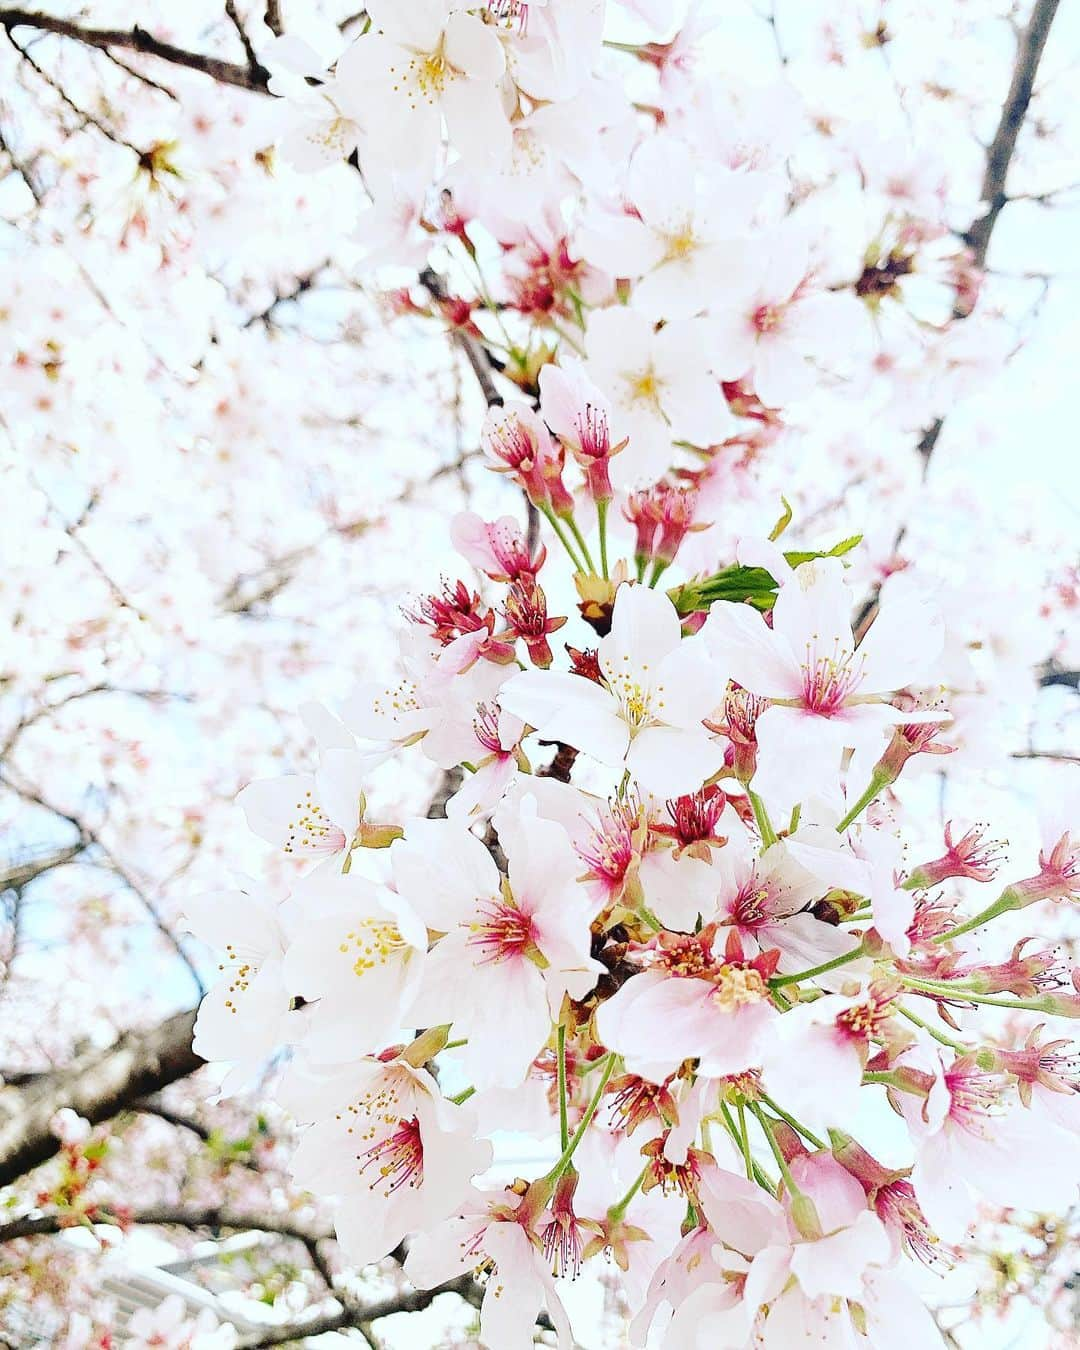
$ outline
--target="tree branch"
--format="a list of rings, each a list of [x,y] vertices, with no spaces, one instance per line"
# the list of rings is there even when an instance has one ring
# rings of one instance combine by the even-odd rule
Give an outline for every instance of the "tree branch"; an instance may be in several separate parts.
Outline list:
[[[18,27],[26,27],[68,38],[105,51],[114,48],[127,49],[200,72],[219,82],[254,92],[266,92],[270,74],[259,64],[252,66],[231,62],[206,54],[193,52],[157,38],[136,24],[131,30],[90,28],[56,16],[23,9],[0,7],[0,26],[9,31]]]
[[[46,855],[17,864],[0,873],[0,892],[11,889],[20,890],[38,877],[57,867],[67,864],[82,854],[88,846],[89,839],[54,851]]]
[[[972,249],[978,266],[984,266],[991,237],[999,214],[1009,200],[1006,191],[1007,176],[1015,151],[1017,139],[1029,106],[1038,69],[1060,0],[1036,0],[1028,25],[1020,35],[1011,83],[994,136],[987,151],[986,164],[980,195],[987,208],[986,213],[974,222],[964,237]]]
[[[465,1275],[429,1291],[408,1290],[373,1303],[352,1308],[344,1308],[338,1312],[295,1322],[253,1335],[238,1342],[238,1350],[262,1350],[266,1347],[285,1345],[334,1331],[358,1327],[362,1323],[366,1325],[397,1313],[422,1311],[431,1305],[435,1299],[446,1293],[454,1293],[476,1307],[479,1300],[479,1291],[471,1275]]]
[[[452,332],[452,338],[464,353],[475,376],[488,407],[501,406],[504,401],[494,383],[492,362],[487,351],[477,339],[456,327]],[[420,273],[419,280],[435,300],[445,300],[448,296],[442,280],[431,268],[426,268]]]
[[[67,1106],[94,1123],[109,1119],[145,1097],[193,1073],[204,1063],[191,1048],[195,1009],[176,1014],[146,1031],[127,1032],[105,1051],[94,1050],[77,1058],[71,1066],[40,1075],[23,1089],[0,1089],[0,1186],[8,1185],[58,1152],[59,1142],[48,1126],[56,1111]]]
[[[329,1230],[311,1230],[292,1221],[289,1216],[259,1212],[249,1214],[224,1207],[187,1208],[175,1206],[155,1206],[129,1214],[105,1214],[99,1222],[103,1226],[155,1226],[218,1230],[264,1232],[306,1243],[334,1237]],[[74,1226],[70,1217],[62,1213],[31,1218],[21,1218],[0,1226],[0,1244],[25,1237],[54,1234]]]
[[[1029,23],[1019,36],[1012,77],[994,136],[988,148],[980,198],[987,206],[986,212],[974,221],[962,237],[971,248],[977,265],[984,268],[991,237],[1001,210],[1008,200],[1005,185],[1019,133],[1028,110],[1038,69],[1060,0],[1035,0]],[[944,427],[944,417],[939,417],[923,430],[916,449],[923,462],[923,480],[927,478],[930,462]],[[860,605],[852,629],[860,642],[877,614],[881,592],[878,584]],[[894,541],[894,552],[898,549],[906,533],[905,524],[899,530]],[[955,314],[958,322],[968,316],[965,312]]]

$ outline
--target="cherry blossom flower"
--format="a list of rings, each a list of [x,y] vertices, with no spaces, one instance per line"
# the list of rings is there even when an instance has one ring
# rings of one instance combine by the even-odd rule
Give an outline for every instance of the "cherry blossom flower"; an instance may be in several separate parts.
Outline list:
[[[510,867],[504,879],[484,845],[456,822],[419,821],[409,824],[405,839],[392,846],[391,855],[397,889],[412,904],[431,930],[443,934],[430,954],[414,1014],[422,1025],[453,1020],[456,1029],[469,1041],[462,1054],[465,1067],[476,1087],[519,1085],[548,1038],[565,994],[584,997],[603,968],[589,956],[587,901],[576,885],[577,863],[563,829],[539,816],[503,814],[496,827]]]
[[[634,155],[628,171],[625,196],[635,212],[619,216],[597,212],[587,219],[576,240],[585,259],[617,276],[637,281],[632,291],[633,307],[651,318],[680,319],[694,317],[713,305],[717,285],[723,273],[724,243],[737,234],[757,206],[758,186],[733,179],[706,188],[700,187],[691,148],[674,136],[655,136],[644,141]]]
[[[417,1236],[406,1257],[405,1272],[419,1288],[431,1288],[474,1270],[489,1270],[480,1312],[480,1337],[484,1343],[507,1350],[531,1350],[536,1316],[545,1308],[555,1328],[559,1350],[572,1350],[574,1342],[571,1328],[539,1239],[519,1220],[520,1199],[511,1191],[488,1199],[479,1194],[465,1212]]]
[[[188,1308],[181,1296],[175,1293],[167,1295],[155,1308],[136,1308],[128,1322],[125,1343],[134,1350],[227,1350],[235,1344],[235,1335],[232,1327],[220,1327],[217,1320],[208,1308],[191,1317]]]
[[[440,146],[444,117],[453,147],[470,161],[500,160],[508,154],[510,133],[497,88],[506,65],[502,46],[492,29],[448,0],[416,0],[404,8],[394,0],[378,0],[367,8],[375,29],[352,44],[337,61],[337,84],[346,91],[366,130],[377,133],[380,156],[389,162],[407,159],[411,163],[433,165]]]
[[[771,239],[749,241],[730,253],[726,262],[731,270],[724,278],[724,303],[711,309],[709,321],[711,332],[710,357],[718,374],[727,379],[747,379],[760,399],[768,406],[781,407],[810,393],[819,375],[808,358],[827,363],[832,359],[847,359],[866,337],[866,318],[861,306],[850,294],[834,293],[813,284],[809,277],[808,249],[796,232],[786,228]]]
[[[596,1017],[602,1043],[621,1054],[628,1070],[655,1083],[663,1083],[687,1058],[698,1058],[700,1073],[713,1077],[740,1073],[758,1062],[763,1041],[776,1014],[769,999],[767,980],[775,969],[775,960],[762,956],[744,961],[737,938],[731,937],[724,956],[713,953],[716,930],[710,926],[695,935],[659,935],[647,969],[624,984],[615,995],[602,1005]]]
[[[598,685],[577,675],[558,672],[525,672],[512,676],[501,692],[501,703],[534,727],[542,736],[571,744],[608,765],[624,765],[643,787],[664,797],[694,791],[723,766],[723,750],[701,725],[717,705],[724,683],[696,639],[680,640],[679,618],[668,597],[642,586],[621,585],[616,597],[610,633],[599,644],[597,657],[604,684]]]
[[[475,1138],[476,1118],[469,1106],[455,1107],[445,1100],[430,1073],[403,1057],[371,1058],[338,1066],[292,1066],[277,1096],[307,1128],[291,1160],[290,1172],[298,1184],[317,1193],[342,1196],[334,1227],[351,1261],[360,1266],[380,1259],[406,1236],[447,1218],[467,1197],[472,1176],[484,1171],[491,1161],[491,1145]]]
[[[286,854],[301,861],[334,862],[350,848],[360,828],[364,805],[363,782],[367,779],[372,758],[356,751],[330,749],[323,752],[316,774],[285,775],[250,783],[237,795],[237,804],[243,809],[250,829]]]
[[[407,902],[390,890],[356,874],[334,875],[319,872],[296,886],[291,899],[297,927],[284,959],[284,977],[290,991],[315,1004],[308,1021],[303,1044],[313,1059],[326,1063],[340,1062],[351,1052],[371,1050],[389,1039],[401,1024],[419,981],[427,947],[427,931]]]
[[[518,718],[496,707],[480,704],[472,724],[477,748],[463,756],[473,769],[447,803],[447,814],[452,819],[492,813],[518,777],[520,742],[524,732],[524,723]]]
[[[777,595],[771,629],[751,607],[722,602],[714,605],[704,631],[711,646],[737,683],[772,702],[756,719],[757,766],[752,785],[767,801],[789,806],[817,794],[845,748],[857,748],[874,757],[893,727],[901,722],[946,720],[945,713],[906,714],[888,704],[886,695],[915,681],[942,648],[943,630],[940,616],[910,589],[883,588],[880,615],[857,650],[851,630],[852,598],[839,560],[828,558],[801,564]]]
[[[946,1240],[960,1241],[976,1215],[980,1197],[999,1205],[1052,1210],[1061,1202],[1063,1180],[1078,1176],[1080,1140],[1008,1100],[1007,1081],[978,1067],[974,1059],[966,1056],[950,1063],[919,1048],[904,1055],[904,1061],[934,1074],[926,1103],[908,1093],[898,1094],[903,1114],[918,1150],[911,1180],[932,1227]]]
[[[629,445],[613,464],[614,482],[617,487],[638,486],[654,483],[670,465],[673,441],[684,441],[703,446],[716,444],[732,432],[735,423],[717,380],[710,374],[710,340],[707,325],[701,320],[675,321],[655,331],[653,323],[643,315],[617,307],[592,313],[587,334],[588,370],[594,381],[613,398],[619,434],[629,436]]]
[[[203,999],[194,1028],[194,1049],[206,1059],[248,1062],[261,1059],[296,1032],[289,1031],[291,1001],[283,966],[288,942],[279,911],[280,897],[252,883],[249,889],[224,891],[193,898],[185,905],[185,927],[221,955],[218,980]]]
[[[864,995],[853,999],[831,994],[795,1008],[777,1023],[776,1038],[763,1052],[762,1065],[767,1088],[775,1100],[782,1100],[790,1111],[815,1129],[844,1122],[857,1111],[863,1072],[874,1048],[871,1038],[889,1033],[889,1021],[895,1011],[892,1005],[897,988],[871,985]],[[828,1094],[821,1093],[821,1083],[829,1082]]]

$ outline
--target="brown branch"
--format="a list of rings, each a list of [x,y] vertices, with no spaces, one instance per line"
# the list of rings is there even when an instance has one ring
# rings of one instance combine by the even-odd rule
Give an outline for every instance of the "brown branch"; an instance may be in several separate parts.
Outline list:
[[[235,30],[244,50],[249,69],[253,70],[259,68],[259,63],[252,43],[236,7],[235,0],[225,0],[225,12]]]
[[[82,1053],[71,1066],[40,1075],[23,1089],[0,1089],[0,1186],[8,1185],[58,1152],[59,1144],[48,1125],[57,1110],[68,1106],[93,1123],[104,1121],[171,1083],[187,1077],[203,1064],[191,1047],[195,1010],[176,1014],[148,1030],[124,1033],[110,1048]]]
[[[266,0],[264,16],[264,23],[275,35],[280,36],[283,28],[279,0]]]
[[[83,126],[92,126],[113,143],[129,150],[142,162],[145,157],[144,152],[90,112],[78,105],[67,93],[61,84],[35,60],[27,50],[17,41],[8,27],[7,37],[24,62],[54,91],[63,104],[80,118]]]
[[[70,20],[19,8],[0,7],[0,25],[10,33],[13,28],[26,27],[68,38],[102,50],[117,48],[130,50],[202,73],[221,83],[255,92],[266,92],[270,74],[260,64],[252,67],[181,48],[158,38],[137,25],[128,30],[85,27]]]
[[[55,868],[71,862],[85,851],[91,841],[85,840],[12,866],[0,874],[0,893],[11,889],[19,891],[40,876]]]
[[[153,1226],[268,1233],[304,1243],[332,1238],[330,1230],[314,1230],[301,1227],[287,1216],[259,1212],[250,1214],[221,1207],[189,1208],[170,1206],[154,1206],[134,1213],[121,1215],[105,1212],[93,1223],[105,1226]],[[54,1234],[74,1226],[70,1215],[55,1214],[15,1220],[0,1226],[0,1244],[25,1237]]]
[[[418,1312],[428,1308],[441,1294],[454,1293],[474,1306],[478,1305],[480,1293],[471,1275],[466,1275],[430,1290],[409,1290],[366,1305],[343,1309],[338,1312],[303,1320],[255,1334],[238,1342],[238,1350],[256,1350],[298,1342],[329,1332],[360,1327],[401,1312]]]
[[[456,327],[452,332],[452,338],[465,355],[479,385],[483,396],[488,406],[501,406],[504,401],[494,382],[491,359],[485,347],[475,337]],[[441,278],[430,268],[425,268],[420,274],[419,279],[435,301],[447,300],[446,288]]]
[[[973,223],[963,238],[972,249],[977,264],[982,266],[985,262],[990,241],[999,214],[1008,201],[1006,182],[1019,134],[1029,107],[1039,66],[1060,0],[1036,0],[1028,24],[1019,37],[1012,78],[996,131],[988,149],[980,197],[987,206],[986,213]]]
[[[32,168],[18,156],[6,139],[2,129],[0,129],[0,151],[6,155],[13,171],[19,174],[37,205],[41,205],[45,193],[34,177]]]
[[[986,212],[974,221],[962,237],[972,250],[977,266],[984,267],[991,238],[1001,211],[1007,200],[1005,185],[1018,137],[1030,104],[1038,69],[1060,0],[1036,0],[1027,27],[1019,35],[1012,77],[995,134],[987,148],[981,198],[987,207]],[[944,417],[939,417],[924,429],[917,445],[917,451],[923,462],[923,481],[927,478],[931,459],[944,427]],[[879,608],[880,588],[874,587],[859,608],[852,626],[857,638],[861,640],[876,616]],[[901,526],[894,541],[894,552],[898,549],[906,533],[906,526]],[[958,322],[967,316],[968,310],[954,314]]]

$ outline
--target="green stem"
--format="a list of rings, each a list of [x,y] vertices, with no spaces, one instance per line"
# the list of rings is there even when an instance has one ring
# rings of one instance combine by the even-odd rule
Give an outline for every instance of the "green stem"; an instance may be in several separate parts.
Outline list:
[[[747,789],[748,795],[762,842],[763,851],[777,842],[778,837],[772,824],[763,801],[754,791]]]
[[[1059,1002],[1050,996],[1039,999],[1025,999],[1005,998],[981,994],[963,989],[958,989],[946,983],[925,981],[905,976],[901,978],[905,986],[915,992],[942,998],[998,1007],[1038,1012],[1053,1015],[1060,1015]]]
[[[904,1006],[897,1004],[896,1009],[905,1019],[927,1032],[932,1038],[963,1055],[970,1054],[970,1048],[961,1042],[951,1038],[913,1013]]]
[[[936,944],[944,943],[975,929],[1004,913],[1024,907],[1020,896],[1011,888],[1007,888],[992,904],[970,919],[943,934],[939,934],[933,939]]]
[[[771,989],[775,989],[789,984],[801,982],[840,967],[857,959],[864,955],[862,944],[852,950],[817,966],[795,974],[774,977],[768,981]]]
[[[922,1095],[921,1089],[896,1077],[893,1072],[886,1072],[866,1071],[863,1075],[863,1084],[872,1083],[885,1085],[900,1091],[903,1091],[917,1095]]]
[[[570,559],[576,571],[585,571],[584,565],[574,551],[570,542],[550,507],[544,507],[542,511]]]
[[[816,1148],[822,1149],[826,1147],[825,1143],[816,1136],[796,1119],[784,1110],[763,1092],[759,1094],[761,1099],[775,1114]]]
[[[844,833],[863,811],[877,796],[880,791],[892,780],[886,777],[874,774],[865,790],[852,806],[836,827],[837,832]]]
[[[553,1183],[561,1176],[568,1166],[577,1148],[591,1123],[614,1068],[616,1057],[613,1053],[607,1056],[603,1072],[583,1117],[559,1160],[547,1175],[546,1180]]]
[[[744,1101],[739,1101],[737,1105],[739,1140],[746,1171],[747,1179],[753,1179],[753,1160],[750,1148],[749,1135],[746,1117],[746,1109]]]
[[[761,1108],[751,1101],[748,1108],[757,1120],[766,1137],[785,1184],[793,1198],[801,1193],[792,1176],[786,1159],[773,1133],[770,1123]]]
[[[571,516],[566,516],[566,523],[578,544],[585,564],[581,570],[586,570],[594,575],[596,570],[590,553],[575,519]]]
[[[633,1199],[640,1189],[649,1170],[650,1166],[646,1165],[621,1200],[607,1210],[608,1219],[617,1220],[622,1218]]]
[[[649,588],[655,588],[659,580],[670,564],[666,561],[658,559],[654,562],[652,573],[648,584]]]
[[[471,1086],[449,1099],[454,1105],[460,1105],[469,1099],[476,1091],[475,1087]]]
[[[607,516],[610,503],[606,500],[601,500],[596,503],[598,523],[599,541],[602,575],[605,580],[609,578],[607,543]]]
[[[460,1039],[449,1041],[441,1048],[444,1050],[450,1050],[461,1047],[468,1044],[468,1037]]]
[[[567,1148],[569,1140],[567,1087],[566,1052],[566,1026],[560,1023],[557,1030],[557,1073],[559,1102],[560,1148],[564,1153]]]

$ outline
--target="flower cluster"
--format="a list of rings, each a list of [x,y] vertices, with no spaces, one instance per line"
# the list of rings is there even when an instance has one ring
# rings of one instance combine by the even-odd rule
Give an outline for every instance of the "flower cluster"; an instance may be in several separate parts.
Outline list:
[[[407,1274],[427,1288],[471,1270],[488,1273],[480,1333],[490,1347],[525,1346],[542,1307],[566,1348],[574,1344],[560,1289],[592,1262],[613,1257],[622,1272],[636,1340],[683,1346],[707,1322],[711,1345],[787,1347],[808,1326],[824,1345],[890,1346],[898,1330],[935,1345],[935,1324],[902,1277],[906,1260],[945,1263],[984,1203],[1054,1207],[1078,1159],[1076,1049],[1045,1022],[1080,1015],[1080,984],[1051,951],[982,942],[982,928],[1001,915],[1080,895],[1076,826],[1051,833],[1035,870],[968,915],[955,886],[991,884],[1004,858],[982,827],[946,829],[942,855],[914,863],[884,805],[911,759],[937,751],[948,719],[933,672],[944,642],[940,617],[903,573],[885,584],[876,620],[856,638],[844,561],[854,541],[812,556],[745,540],[737,563],[664,589],[665,559],[609,558],[610,483],[598,469],[614,457],[604,400],[581,372],[542,371],[538,407],[492,411],[483,438],[493,469],[513,475],[569,561],[579,597],[576,613],[550,616],[545,595],[567,581],[513,520],[458,516],[450,533],[493,595],[461,579],[406,608],[399,679],[367,686],[319,718],[321,756],[316,772],[254,782],[239,795],[251,828],[303,867],[286,896],[253,882],[189,906],[189,926],[223,953],[220,978],[199,1012],[195,1047],[207,1057],[252,1063],[290,1044],[281,1100],[307,1128],[291,1165],[297,1183],[338,1200],[335,1229],[352,1262],[377,1261],[409,1237]],[[382,762],[417,753],[448,772],[445,818],[385,821],[369,788]],[[505,1185],[490,1140],[508,1131],[556,1142],[554,1164]],[[905,1159],[874,1153],[883,1113],[903,1121]],[[998,1008],[1039,1015],[1039,1024],[1011,1036],[979,1015]],[[592,639],[556,654],[546,636],[566,623]]]
[[[1006,856],[981,827],[947,827],[941,855],[921,861],[894,788],[913,759],[950,752],[945,623],[910,571],[898,567],[859,613],[857,535],[827,550],[784,550],[789,506],[767,539],[723,526],[716,465],[772,444],[787,420],[842,378],[865,389],[913,357],[924,366],[977,306],[978,271],[949,238],[930,161],[881,181],[878,221],[839,267],[811,211],[790,210],[801,113],[738,103],[690,79],[693,48],[709,26],[696,5],[671,44],[613,41],[601,5],[423,3],[369,5],[363,30],[330,67],[289,38],[266,54],[295,123],[283,149],[303,168],[319,168],[355,151],[374,203],[360,230],[370,261],[424,262],[437,240],[451,266],[470,269],[472,296],[424,273],[429,302],[399,291],[399,310],[440,315],[475,359],[501,371],[517,396],[492,396],[480,439],[486,466],[520,491],[527,517],[458,515],[450,538],[471,570],[406,606],[396,674],[311,717],[321,755],[315,772],[251,783],[239,796],[252,830],[302,867],[286,892],[251,881],[190,906],[190,927],[225,955],[195,1029],[199,1053],[248,1067],[288,1044],[281,1100],[306,1128],[292,1165],[297,1183],[336,1201],[336,1231],[350,1261],[375,1262],[407,1240],[406,1273],[422,1288],[474,1271],[484,1282],[480,1339],[494,1350],[528,1346],[541,1310],[568,1349],[567,1282],[607,1258],[618,1265],[634,1344],[748,1347],[937,1345],[938,1330],[904,1275],[910,1261],[947,1266],[983,1204],[1055,1207],[1078,1159],[1076,1051],[1047,1021],[1080,1016],[1080,979],[1026,932],[999,945],[983,931],[996,918],[1080,893],[1077,820],[1052,828],[1036,868],[969,910],[971,891],[994,880]],[[444,771],[438,818],[390,819],[379,808],[379,775],[409,755]],[[510,1133],[532,1138],[545,1163],[508,1181],[495,1142]],[[611,74],[610,55],[630,57],[655,84],[651,121],[631,77]],[[873,176],[874,148],[851,143],[852,164]],[[629,6],[660,23],[670,7]]]

